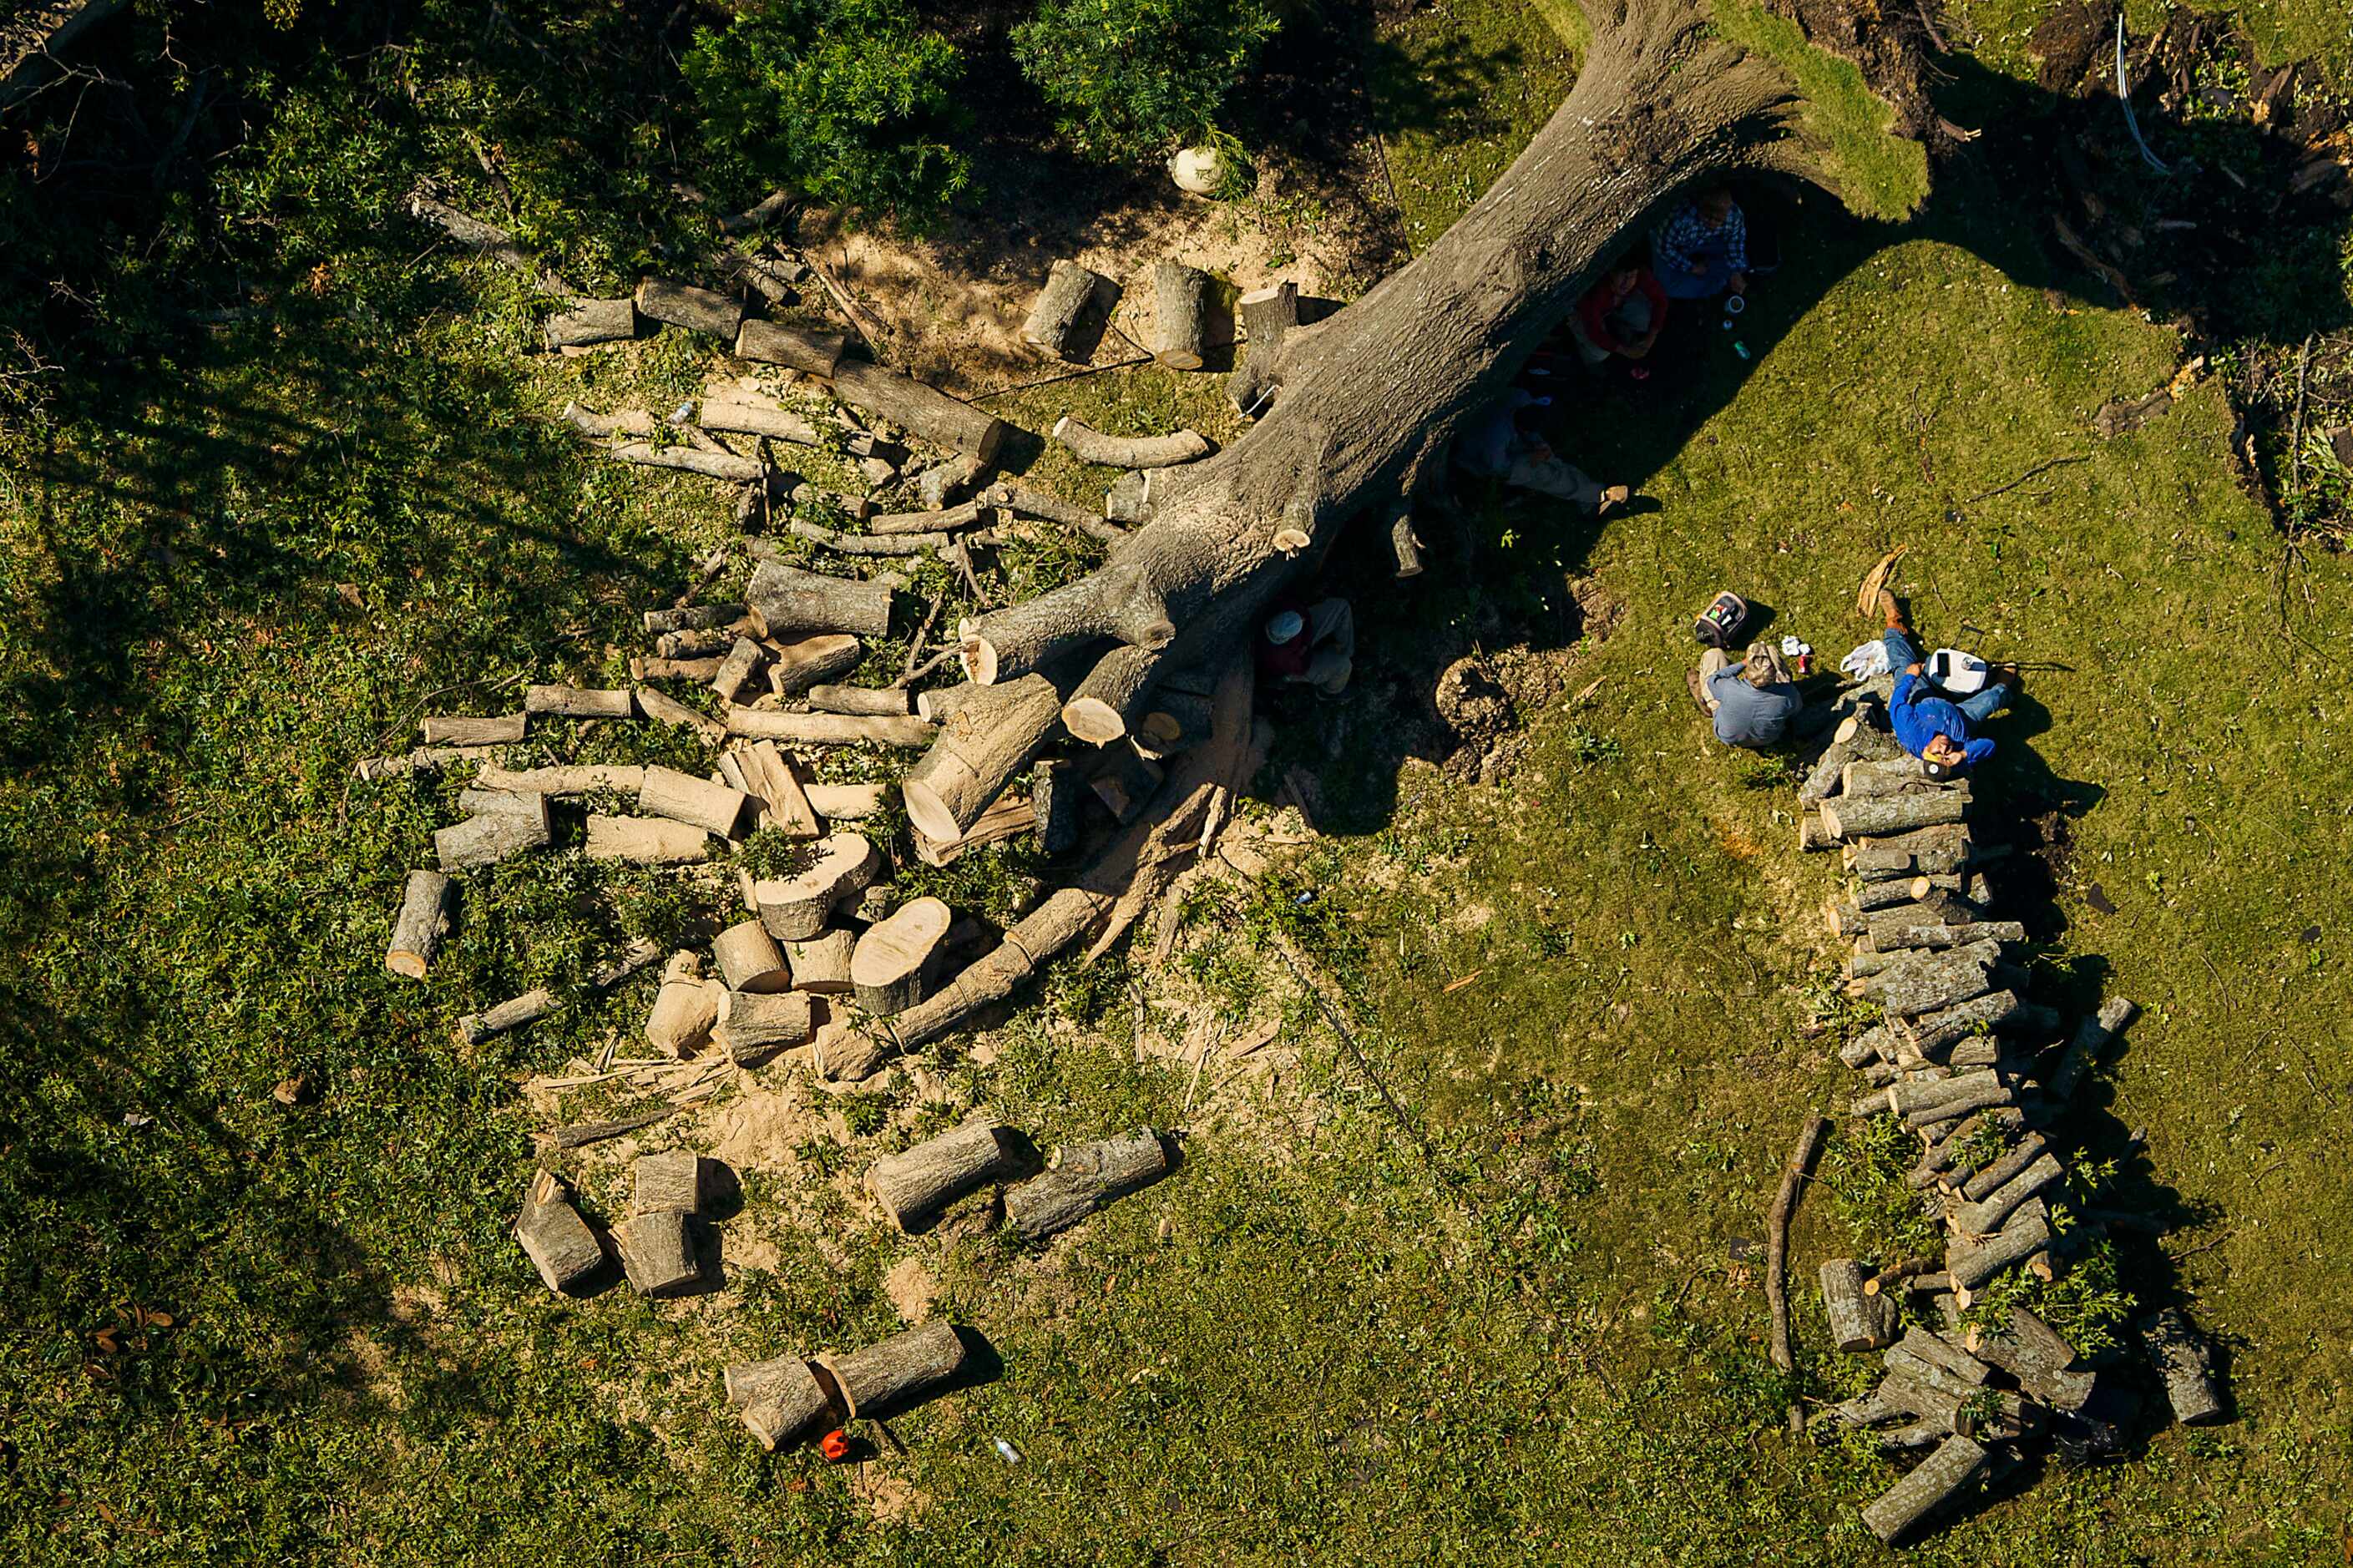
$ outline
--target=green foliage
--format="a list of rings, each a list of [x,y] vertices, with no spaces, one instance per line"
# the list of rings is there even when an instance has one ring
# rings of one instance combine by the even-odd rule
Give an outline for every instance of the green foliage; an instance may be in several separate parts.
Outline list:
[[[1916,1151],[1916,1138],[1894,1116],[1881,1115],[1840,1131],[1832,1139],[1821,1164],[1823,1179],[1833,1196],[1835,1212],[1852,1235],[1855,1257],[1886,1262],[1900,1258],[1937,1255],[1943,1245],[1942,1228],[1905,1178]]]
[[[1857,65],[1811,44],[1797,23],[1748,0],[1713,0],[1712,17],[1718,33],[1747,50],[1775,61],[1789,74],[1802,101],[1800,119],[1808,137],[1821,154],[1847,206],[1860,216],[1891,221],[1905,218],[1918,207],[1929,190],[1926,150],[1919,141],[1894,133],[1894,110],[1873,92]]]
[[[725,30],[700,29],[681,66],[697,100],[705,139],[729,167],[739,193],[776,185],[916,223],[967,187],[970,159],[955,143],[966,119],[954,94],[964,65],[955,46],[922,26],[905,0],[757,0],[737,14]]]
[[[1011,30],[1015,57],[1055,112],[1057,129],[1085,154],[1110,163],[1145,160],[1209,132],[1228,95],[1251,69],[1263,47],[1280,27],[1279,11],[1267,0],[1045,0],[1035,17]]]
[[[846,1128],[854,1137],[865,1137],[880,1131],[887,1122],[889,1109],[888,1100],[880,1094],[860,1093],[843,1095],[837,1102]]]

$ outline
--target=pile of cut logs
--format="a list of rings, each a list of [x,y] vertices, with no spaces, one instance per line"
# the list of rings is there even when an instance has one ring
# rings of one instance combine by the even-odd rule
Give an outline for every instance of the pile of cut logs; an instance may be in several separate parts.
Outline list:
[[[2084,1367],[2069,1343],[2031,1312],[2013,1306],[1995,1324],[1971,1319],[1968,1309],[2010,1269],[2052,1280],[2105,1228],[2109,1216],[2072,1207],[2053,1125],[2090,1069],[2135,1014],[2131,1002],[2111,998],[2060,1043],[2061,1015],[2025,997],[2028,972],[2008,956],[2026,937],[2021,925],[1994,918],[1985,868],[2002,852],[1973,837],[1968,783],[1931,781],[1887,731],[1885,679],[1844,698],[1845,718],[1799,792],[1801,847],[1839,852],[1851,881],[1827,911],[1834,934],[1852,944],[1845,965],[1850,994],[1879,1004],[1884,1018],[1843,1047],[1841,1058],[1872,1086],[1847,1108],[1852,1118],[1895,1117],[1918,1134],[1923,1151],[1909,1182],[1949,1231],[1942,1258],[1825,1261],[1819,1278],[1832,1339],[1841,1352],[1883,1352],[1886,1374],[1873,1393],[1832,1410],[1830,1424],[1868,1430],[1884,1453],[1926,1455],[1862,1516],[1882,1541],[1893,1542],[1954,1500],[2024,1441],[2047,1434],[2084,1451],[2113,1449],[2116,1421],[2131,1405],[2113,1373]],[[2177,1310],[2143,1320],[2139,1332],[2179,1421],[2218,1420],[2224,1407],[2204,1345]]]

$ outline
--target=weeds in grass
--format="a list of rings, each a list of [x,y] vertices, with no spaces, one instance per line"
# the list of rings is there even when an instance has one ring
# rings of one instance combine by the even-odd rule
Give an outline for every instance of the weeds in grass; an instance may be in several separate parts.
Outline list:
[[[1822,1160],[1822,1179],[1833,1196],[1833,1209],[1852,1237],[1855,1257],[1883,1261],[1938,1254],[1944,1245],[1941,1226],[1906,1179],[1917,1140],[1893,1116],[1880,1115],[1836,1131]]]

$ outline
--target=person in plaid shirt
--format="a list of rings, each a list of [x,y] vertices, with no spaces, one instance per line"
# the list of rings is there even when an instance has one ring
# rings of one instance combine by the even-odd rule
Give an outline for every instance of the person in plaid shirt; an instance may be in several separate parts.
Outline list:
[[[1713,187],[1677,205],[1652,237],[1654,269],[1662,288],[1672,299],[1707,300],[1724,292],[1745,294],[1748,264],[1745,217],[1727,188]]]

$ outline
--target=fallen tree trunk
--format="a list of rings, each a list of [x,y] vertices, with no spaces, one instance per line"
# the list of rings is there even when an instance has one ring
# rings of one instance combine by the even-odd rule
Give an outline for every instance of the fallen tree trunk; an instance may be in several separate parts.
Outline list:
[[[1071,1227],[1119,1198],[1160,1179],[1170,1168],[1169,1152],[1160,1133],[1147,1127],[1095,1142],[1057,1148],[1044,1173],[1007,1190],[1006,1216],[1026,1242],[1035,1244]]]
[[[1120,437],[1098,431],[1066,415],[1054,425],[1050,435],[1083,462],[1124,469],[1158,468],[1193,461],[1209,454],[1211,447],[1206,438],[1187,428],[1160,437]]]

